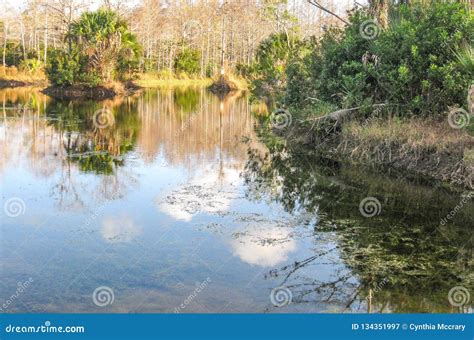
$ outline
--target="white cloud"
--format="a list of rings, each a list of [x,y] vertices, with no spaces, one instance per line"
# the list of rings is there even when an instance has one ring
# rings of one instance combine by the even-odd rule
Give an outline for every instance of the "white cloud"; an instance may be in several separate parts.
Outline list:
[[[126,216],[120,216],[116,217],[108,216],[103,219],[101,229],[101,235],[107,242],[112,243],[127,243],[133,241],[134,239],[142,234],[142,228],[136,225],[134,221],[130,217]]]

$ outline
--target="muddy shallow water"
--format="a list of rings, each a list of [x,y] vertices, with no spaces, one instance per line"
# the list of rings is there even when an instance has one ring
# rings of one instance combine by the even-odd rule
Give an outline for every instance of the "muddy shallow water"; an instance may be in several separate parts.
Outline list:
[[[202,89],[148,90],[134,97],[102,101],[55,101],[32,89],[0,90],[3,107],[0,131],[2,197],[0,237],[0,309],[4,312],[299,312],[471,312],[471,302],[459,306],[451,300],[455,291],[473,293],[472,231],[474,212],[470,193],[454,193],[438,186],[335,164],[328,164],[305,152],[286,149],[284,143],[261,133],[257,121],[262,108],[244,95],[234,95],[221,100]]]

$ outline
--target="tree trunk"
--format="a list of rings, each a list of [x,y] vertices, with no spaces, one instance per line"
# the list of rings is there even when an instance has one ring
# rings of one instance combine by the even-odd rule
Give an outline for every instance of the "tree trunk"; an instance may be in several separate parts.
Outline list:
[[[44,63],[46,66],[47,61],[47,57],[48,41],[48,15],[46,12],[46,23],[44,39]]]
[[[369,0],[369,2],[370,8],[374,15],[376,17],[379,24],[384,29],[388,27],[388,22],[389,22],[388,18],[389,8],[389,0]]]
[[[224,15],[222,21],[221,41],[221,77],[223,77],[225,73],[225,40],[226,20],[226,15]]]
[[[4,22],[4,38],[3,51],[2,62],[3,60],[4,73],[6,76],[6,55],[7,41],[8,27],[8,23],[6,22]]]

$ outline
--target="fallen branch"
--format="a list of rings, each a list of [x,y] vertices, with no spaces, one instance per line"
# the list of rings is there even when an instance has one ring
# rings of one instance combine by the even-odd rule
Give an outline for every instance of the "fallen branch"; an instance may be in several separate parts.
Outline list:
[[[350,23],[335,13],[324,7],[314,0],[308,0],[308,3],[329,14],[335,17],[346,24],[348,24]]]

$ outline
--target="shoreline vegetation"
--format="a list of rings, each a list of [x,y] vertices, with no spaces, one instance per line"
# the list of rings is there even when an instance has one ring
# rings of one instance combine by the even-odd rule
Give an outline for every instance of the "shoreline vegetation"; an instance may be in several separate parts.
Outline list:
[[[229,14],[223,10],[212,20],[213,34],[200,32],[200,26],[193,22],[172,42],[163,37],[155,41],[141,31],[132,31],[130,21],[111,8],[102,7],[94,12],[84,12],[68,22],[61,37],[63,43],[53,48],[38,43],[33,51],[27,51],[24,44],[10,42],[4,32],[3,65],[0,74],[0,88],[34,85],[45,86],[44,93],[55,98],[86,98],[100,100],[117,96],[126,96],[146,87],[201,86],[222,97],[233,91],[250,90],[254,98],[266,98],[273,112],[265,118],[273,132],[284,139],[288,147],[311,149],[330,159],[385,169],[395,169],[431,178],[472,190],[474,181],[474,51],[472,44],[474,21],[470,5],[463,1],[394,3],[371,1],[367,7],[357,7],[348,11],[344,18],[330,14],[323,21],[328,27],[303,35],[297,18],[288,13],[286,1],[269,4],[254,4],[265,18],[267,34],[257,42],[250,44],[250,36],[233,41],[236,31],[229,32]],[[241,24],[253,25],[250,19]]]
[[[474,17],[468,3],[459,1],[450,3],[446,2],[395,4],[356,10],[349,13],[345,26],[329,30],[319,39],[301,37],[297,32],[273,35],[261,44],[258,63],[246,70],[256,91],[271,101],[273,110],[266,122],[274,133],[281,137],[288,148],[315,152],[327,159],[372,167],[385,172],[391,169],[402,170],[408,177],[414,175],[432,179],[460,188],[474,190],[474,51],[471,44],[474,33]]]
[[[467,132],[454,131],[445,121],[426,121],[417,119],[385,121],[384,119],[374,119],[369,122],[365,121],[352,121],[343,125],[337,133],[322,134],[312,126],[312,121],[304,121],[296,122],[293,127],[283,130],[274,128],[272,132],[283,139],[288,148],[302,152],[314,153],[320,157],[336,162],[355,165],[390,173],[392,169],[398,172],[402,171],[407,177],[419,177],[429,180],[445,183],[451,186],[472,190],[474,181],[474,138]]]

